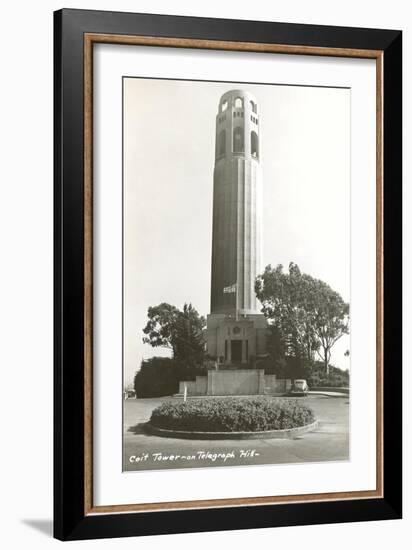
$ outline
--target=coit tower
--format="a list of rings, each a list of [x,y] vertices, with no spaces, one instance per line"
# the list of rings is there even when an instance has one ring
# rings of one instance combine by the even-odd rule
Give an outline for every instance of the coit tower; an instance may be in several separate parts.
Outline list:
[[[216,123],[216,139],[213,202],[212,278],[211,289],[211,313],[256,313],[256,298],[254,290],[254,281],[260,270],[261,254],[261,201],[262,189],[259,147],[259,117],[257,99],[250,93],[239,90],[233,90],[224,94],[220,100]]]
[[[211,276],[211,313],[208,317],[207,334],[207,346],[209,355],[216,356],[226,363],[247,362],[251,354],[255,356],[264,353],[265,318],[259,312],[254,288],[255,280],[261,269],[262,225],[262,184],[260,159],[260,115],[258,102],[252,94],[243,90],[230,90],[221,97],[216,118],[216,137],[213,191],[213,222]],[[256,334],[256,330],[260,330],[262,334]]]

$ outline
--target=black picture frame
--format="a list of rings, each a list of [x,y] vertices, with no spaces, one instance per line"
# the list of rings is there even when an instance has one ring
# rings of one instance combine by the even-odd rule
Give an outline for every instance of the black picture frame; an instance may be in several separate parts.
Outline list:
[[[171,16],[64,9],[54,13],[54,140],[54,381],[54,537],[67,540],[226,530],[327,523],[396,519],[402,516],[402,301],[402,31]],[[381,51],[383,61],[382,95],[383,99],[383,247],[385,252],[383,262],[383,366],[383,496],[378,498],[348,499],[314,502],[287,503],[118,513],[87,513],[85,506],[85,416],[87,412],[84,378],[85,353],[84,324],[85,299],[84,284],[85,265],[84,254],[85,232],[84,172],[85,168],[84,115],[84,46],[87,33],[271,44],[312,48],[331,48]]]

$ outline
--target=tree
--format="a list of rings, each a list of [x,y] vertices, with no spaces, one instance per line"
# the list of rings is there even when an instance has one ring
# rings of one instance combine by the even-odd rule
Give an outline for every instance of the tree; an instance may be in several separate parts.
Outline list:
[[[143,342],[149,344],[153,347],[164,347],[172,350],[173,356],[175,355],[176,337],[176,327],[179,311],[176,307],[166,303],[162,303],[158,305],[148,308],[148,321],[143,331],[146,336],[143,338]]]
[[[317,353],[324,363],[326,374],[329,374],[329,370],[331,350],[334,345],[344,334],[348,334],[349,330],[349,306],[336,291],[332,290],[327,284],[319,280],[314,279],[312,283],[314,304],[313,305],[313,321],[314,331],[320,343]]]
[[[164,347],[170,349],[174,358],[179,365],[190,366],[200,365],[204,359],[204,347],[202,331],[205,326],[205,320],[190,303],[183,306],[183,310],[180,310],[174,306],[167,303],[163,303],[148,308],[148,321],[143,331],[145,335],[142,342],[147,343],[154,347]]]
[[[272,324],[269,327],[266,338],[266,349],[268,356],[263,359],[258,360],[257,365],[258,368],[264,368],[266,374],[276,374],[278,378],[286,378],[288,374],[288,365],[285,356],[285,348],[281,333],[276,326]]]
[[[264,273],[257,277],[255,285],[256,294],[263,306],[262,311],[275,327],[286,355],[294,358],[298,361],[313,361],[316,353],[323,359],[326,373],[328,372],[331,352],[332,347],[343,334],[348,333],[349,305],[345,303],[338,293],[332,290],[326,283],[301,272],[297,264],[289,263],[289,273],[283,273],[283,266],[279,264],[274,270],[269,264],[265,269]]]
[[[205,349],[203,335],[202,331],[206,325],[204,317],[200,316],[196,309],[190,303],[183,306],[183,311],[179,312],[177,319],[176,334],[175,359],[181,363],[187,364],[189,366],[202,364],[205,358]]]
[[[255,286],[256,295],[262,304],[262,310],[275,329],[286,355],[301,359],[312,360],[315,350],[319,346],[307,313],[308,307],[308,281],[302,275],[297,265],[291,263],[287,274],[283,272],[283,265],[278,265],[274,270],[270,265],[266,267],[264,273],[257,278]]]

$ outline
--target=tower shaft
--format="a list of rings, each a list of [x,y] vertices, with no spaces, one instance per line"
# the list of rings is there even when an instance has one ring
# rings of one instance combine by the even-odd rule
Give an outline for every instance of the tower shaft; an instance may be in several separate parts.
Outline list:
[[[216,120],[216,156],[214,174],[213,213],[211,313],[241,314],[258,313],[254,288],[255,279],[259,272],[261,260],[261,177],[259,157],[259,124],[256,101],[251,94],[238,90],[227,92],[221,99]]]

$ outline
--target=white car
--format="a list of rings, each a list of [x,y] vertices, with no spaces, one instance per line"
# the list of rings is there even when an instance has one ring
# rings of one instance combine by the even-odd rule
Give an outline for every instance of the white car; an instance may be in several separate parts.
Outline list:
[[[309,388],[306,380],[304,379],[295,379],[292,385],[291,392],[289,392],[293,395],[307,395]]]

